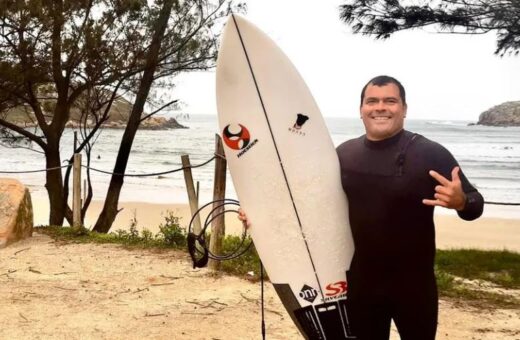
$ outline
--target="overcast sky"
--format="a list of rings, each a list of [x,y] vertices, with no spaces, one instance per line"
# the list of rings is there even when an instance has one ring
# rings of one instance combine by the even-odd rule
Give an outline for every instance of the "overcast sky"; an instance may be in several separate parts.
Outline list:
[[[408,118],[477,121],[480,113],[505,101],[520,100],[520,57],[499,57],[493,54],[496,44],[496,34],[475,35],[437,34],[432,28],[394,34],[389,40],[377,41],[371,37],[352,34],[350,28],[339,20],[339,0],[249,0],[246,17],[271,37],[286,53],[300,72],[311,90],[324,116],[358,117],[360,89],[373,76],[383,74],[392,75],[401,81],[407,90]],[[174,94],[186,103],[183,112],[216,114],[215,83],[214,71],[181,76],[178,81]]]

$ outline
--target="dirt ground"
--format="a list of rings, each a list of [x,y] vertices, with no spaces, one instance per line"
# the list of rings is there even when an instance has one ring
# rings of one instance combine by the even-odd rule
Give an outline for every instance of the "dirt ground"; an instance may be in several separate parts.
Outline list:
[[[0,250],[0,339],[223,339],[261,339],[260,298],[260,284],[229,276],[216,276],[206,269],[192,269],[187,255],[177,252],[160,252],[148,250],[127,250],[115,245],[79,244],[56,242],[47,236],[35,233],[33,237]],[[496,309],[482,310],[441,300],[438,339],[520,339],[520,311]],[[270,284],[266,284],[266,310],[265,314],[267,339],[302,339],[283,308]],[[393,339],[399,339],[393,331]]]

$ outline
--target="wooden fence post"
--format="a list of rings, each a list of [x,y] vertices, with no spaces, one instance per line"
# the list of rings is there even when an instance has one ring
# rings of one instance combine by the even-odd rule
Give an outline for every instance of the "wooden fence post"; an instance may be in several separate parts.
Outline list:
[[[196,193],[195,189],[192,174],[191,167],[190,169],[191,163],[190,165],[189,155],[182,155],[181,158],[184,176],[185,181],[189,200],[191,215],[192,217],[196,213],[199,208],[198,203],[198,189]],[[201,230],[200,216],[199,215],[194,218],[193,224],[193,231],[195,234],[199,234]]]
[[[215,153],[217,156],[215,160],[214,185],[213,200],[218,202],[213,203],[213,209],[224,202],[220,201],[225,198],[226,180],[226,172],[227,162],[225,158],[223,158],[224,152],[222,141],[219,135],[215,134]],[[212,231],[210,241],[210,252],[217,255],[221,254],[223,240],[225,233],[224,215],[221,215],[212,221]],[[215,270],[220,270],[220,261],[214,260],[209,260],[209,268]],[[214,211],[213,216],[214,216],[224,211],[224,207],[220,207]]]
[[[81,229],[82,225],[81,218],[81,154],[74,154],[73,161],[73,228],[77,229]]]

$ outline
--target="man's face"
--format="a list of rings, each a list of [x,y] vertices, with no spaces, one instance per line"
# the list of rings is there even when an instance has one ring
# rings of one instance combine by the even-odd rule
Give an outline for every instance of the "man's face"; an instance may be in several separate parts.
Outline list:
[[[407,106],[402,101],[397,85],[390,83],[383,86],[377,86],[370,84],[366,87],[363,101],[360,109],[361,117],[365,126],[366,135],[369,140],[377,141],[385,139],[393,136],[403,129],[404,121],[406,114]]]

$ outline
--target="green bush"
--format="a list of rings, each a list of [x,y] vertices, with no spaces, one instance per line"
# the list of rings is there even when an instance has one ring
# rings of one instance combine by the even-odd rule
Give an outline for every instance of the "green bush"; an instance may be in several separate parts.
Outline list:
[[[239,257],[229,260],[222,261],[221,265],[221,269],[226,272],[229,273],[242,276],[246,275],[250,278],[257,280],[260,279],[260,260],[251,238],[247,236],[242,245],[242,237],[236,236],[226,236],[223,241],[223,254],[229,254],[241,252],[250,244],[249,248]],[[264,276],[267,280],[267,275],[264,271]]]
[[[186,231],[179,225],[180,218],[174,215],[172,211],[168,211],[165,219],[165,223],[159,225],[159,234],[156,236],[161,239],[162,239],[165,245],[175,247],[186,247]]]

